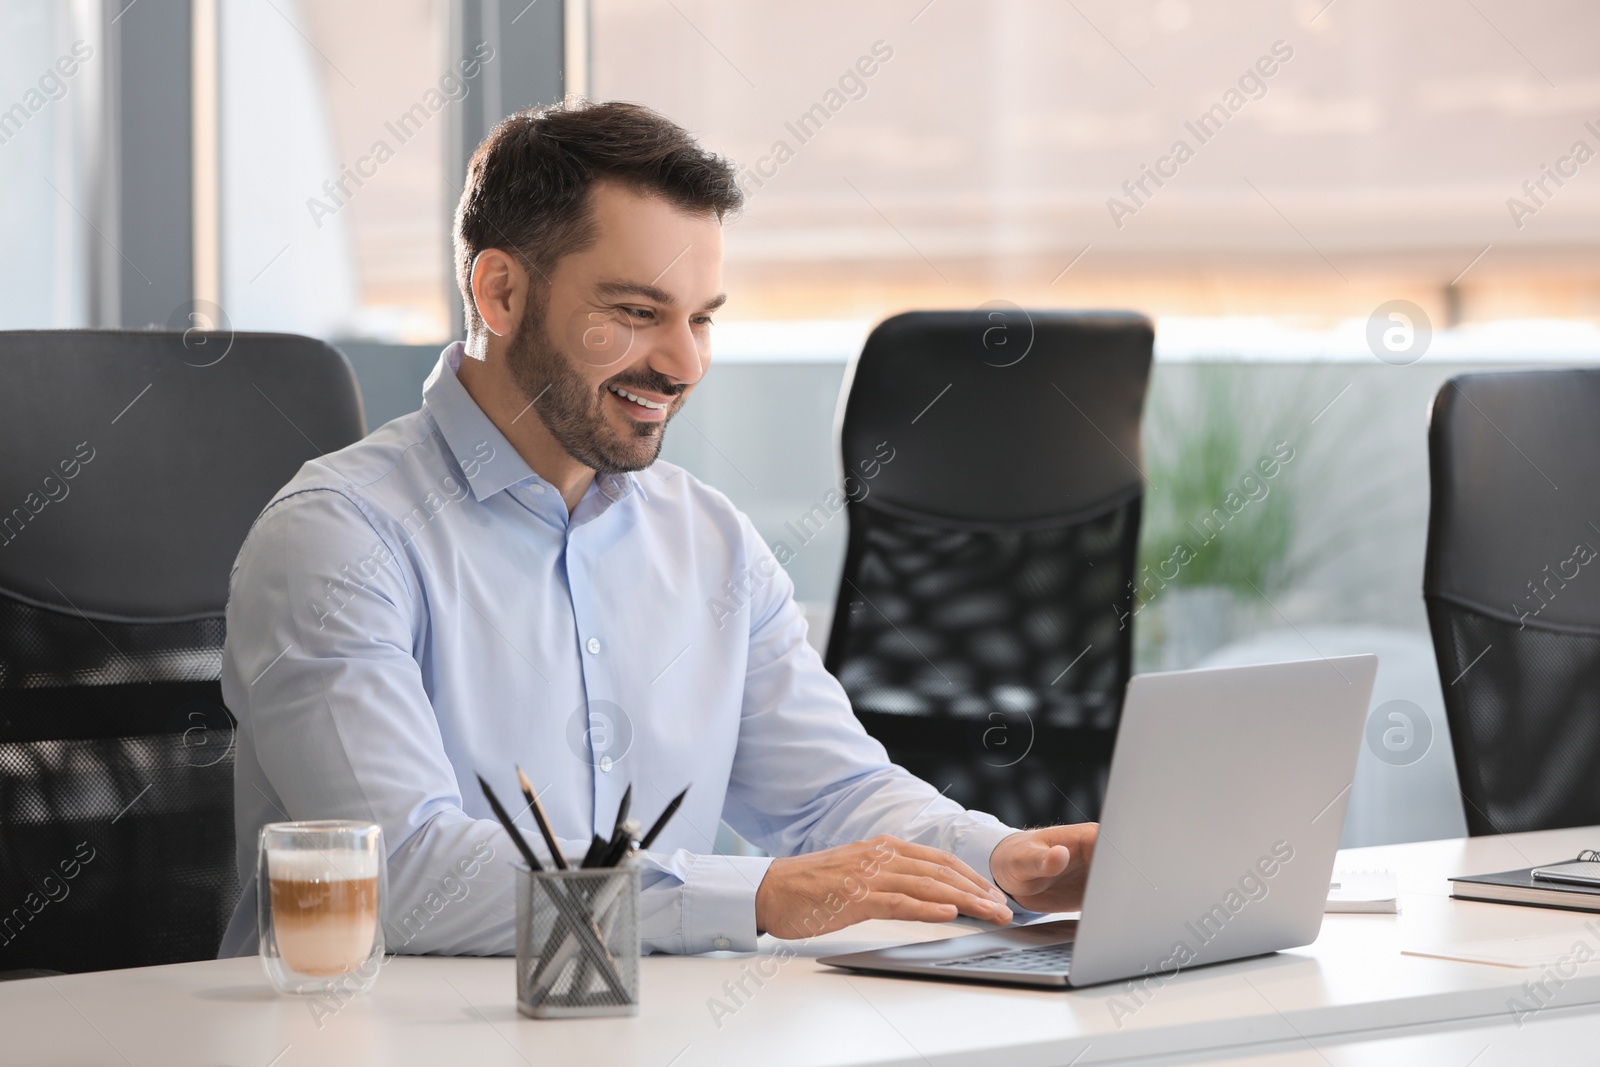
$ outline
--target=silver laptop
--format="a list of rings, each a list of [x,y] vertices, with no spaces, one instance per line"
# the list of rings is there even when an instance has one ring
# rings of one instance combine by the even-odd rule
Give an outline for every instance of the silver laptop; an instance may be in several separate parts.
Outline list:
[[[1310,944],[1319,932],[1376,669],[1376,655],[1141,675],[1128,685],[1081,917],[825,958],[819,962],[858,971],[1042,986],[1084,986],[1128,978],[1171,977],[1187,969]]]

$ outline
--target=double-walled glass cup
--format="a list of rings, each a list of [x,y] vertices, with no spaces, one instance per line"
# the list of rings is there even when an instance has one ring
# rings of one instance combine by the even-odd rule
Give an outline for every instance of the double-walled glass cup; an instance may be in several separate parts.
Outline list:
[[[351,995],[367,991],[375,983],[384,952],[384,940],[379,919],[386,886],[383,839],[378,825],[345,821],[304,821],[267,824],[260,830],[258,857],[258,922],[260,955],[272,987],[283,993]]]

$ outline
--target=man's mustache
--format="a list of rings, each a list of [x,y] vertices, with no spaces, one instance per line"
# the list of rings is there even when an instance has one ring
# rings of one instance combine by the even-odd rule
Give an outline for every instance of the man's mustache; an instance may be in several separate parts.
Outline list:
[[[634,391],[652,392],[675,397],[685,392],[688,387],[686,383],[674,383],[662,376],[650,378],[627,378],[619,377],[608,380],[602,388],[609,388],[613,386]]]

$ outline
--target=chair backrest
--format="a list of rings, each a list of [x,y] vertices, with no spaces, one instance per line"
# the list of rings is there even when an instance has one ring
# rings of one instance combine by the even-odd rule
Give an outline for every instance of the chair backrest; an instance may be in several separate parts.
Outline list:
[[[840,433],[849,523],[848,548],[826,660],[849,694],[856,714],[896,761],[966,805],[1016,825],[1097,819],[1132,656],[1132,620],[1116,606],[1127,601],[1134,576],[1142,494],[1140,421],[1152,355],[1153,329],[1145,317],[1127,314],[1000,310],[913,312],[892,317],[872,331],[850,377]]]
[[[237,894],[232,823],[233,720],[222,704],[219,680],[230,567],[254,518],[305,460],[357,440],[364,432],[359,393],[345,358],[321,342],[289,335],[78,331],[0,332],[0,971],[37,968],[71,972],[213,957]]]
[[[1504,833],[1600,823],[1600,465],[1600,368],[1462,375],[1445,382],[1434,400],[1430,421],[1431,505],[1423,586],[1470,834]]]

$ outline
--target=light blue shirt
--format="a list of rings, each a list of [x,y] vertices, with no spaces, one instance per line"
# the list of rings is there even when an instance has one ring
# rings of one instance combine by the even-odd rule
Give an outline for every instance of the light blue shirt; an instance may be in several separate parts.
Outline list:
[[[492,955],[514,952],[513,862],[521,862],[475,782],[481,772],[544,856],[512,768],[525,768],[569,857],[581,857],[594,833],[609,836],[623,789],[633,783],[632,811],[647,825],[685,785],[688,799],[642,862],[641,924],[645,950],[684,953],[756,947],[755,894],[771,859],[712,855],[719,819],[776,856],[806,853],[886,833],[951,851],[986,876],[990,851],[1012,829],[960,806],[893,764],[853,716],[847,696],[809,644],[789,578],[751,524],[723,495],[666,461],[633,475],[599,475],[570,515],[559,493],[531,470],[455,378],[463,346],[448,347],[424,387],[422,409],[388,423],[355,445],[308,462],[254,522],[231,574],[222,690],[238,722],[235,796],[241,900],[221,946],[223,956],[256,951],[256,833],[267,821],[351,818],[380,824],[388,854],[384,923],[390,952]]]

